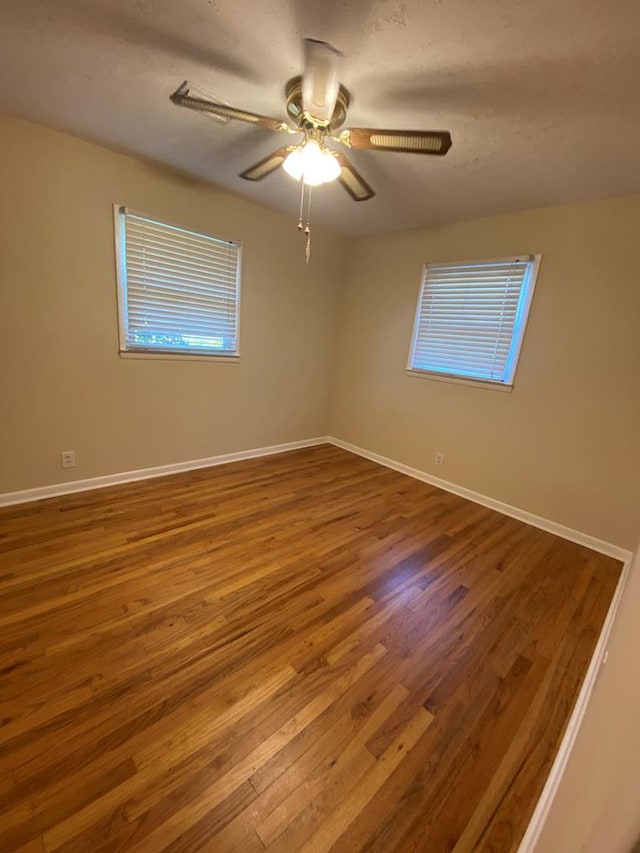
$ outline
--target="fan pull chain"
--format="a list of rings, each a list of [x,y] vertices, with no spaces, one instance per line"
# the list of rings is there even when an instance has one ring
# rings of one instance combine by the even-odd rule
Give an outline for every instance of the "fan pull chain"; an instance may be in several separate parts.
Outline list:
[[[301,186],[300,207],[299,214],[298,231],[303,231],[304,226],[303,221],[304,199],[304,194],[305,186],[304,181],[301,180]]]
[[[305,263],[309,265],[311,253],[311,236],[310,221],[311,199],[311,192],[312,188],[309,184],[307,195],[307,204],[306,217],[304,215],[305,189],[307,186],[303,179],[301,182],[301,193],[299,219],[297,229],[305,235]]]
[[[304,228],[305,240],[305,263],[308,265],[310,261],[311,251],[311,239],[310,218],[311,204],[312,186],[308,187],[306,227]]]

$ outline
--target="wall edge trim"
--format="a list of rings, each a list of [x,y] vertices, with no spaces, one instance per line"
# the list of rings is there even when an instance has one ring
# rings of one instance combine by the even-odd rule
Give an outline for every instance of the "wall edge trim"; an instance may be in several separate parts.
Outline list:
[[[42,486],[23,490],[0,493],[0,507],[10,506],[79,492],[142,480],[244,460],[248,459],[277,454],[289,451],[328,443],[328,438],[324,436],[223,454],[204,458],[105,475],[84,479]]]
[[[551,808],[577,737],[605,657],[610,636],[630,573],[633,557],[632,553],[624,562],[623,568],[600,635],[572,711],[560,745],[533,813],[518,849],[518,853],[532,853],[535,849]]]
[[[467,488],[440,478],[394,460],[332,436],[328,436],[327,441],[336,446],[407,475],[484,506],[558,536],[619,560],[624,563],[631,558],[633,552],[614,544],[521,509]]]

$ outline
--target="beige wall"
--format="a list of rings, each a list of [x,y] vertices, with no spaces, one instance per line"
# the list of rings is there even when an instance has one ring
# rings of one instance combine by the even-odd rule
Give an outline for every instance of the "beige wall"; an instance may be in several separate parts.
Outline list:
[[[629,853],[633,843],[640,835],[640,620],[640,549],[610,638],[608,662],[602,669],[562,780],[534,853]]]
[[[637,243],[640,230],[640,196],[565,206],[489,218],[441,228],[357,240],[349,247],[331,416],[331,432],[337,437],[504,502],[626,548],[634,547],[637,534],[637,485],[640,479],[640,457],[637,428],[640,419],[640,289],[637,271]],[[509,256],[520,253],[541,253],[543,258],[513,393],[409,376],[405,371],[422,266],[426,262]],[[444,467],[434,467],[434,454],[445,453]]]
[[[0,400],[0,492],[15,490],[192,459],[326,434],[337,290],[341,278],[345,240],[314,228],[313,264],[304,266],[302,241],[293,218],[287,218],[177,174],[61,134],[12,119],[0,118]],[[243,242],[240,362],[227,364],[180,361],[122,360],[117,355],[118,341],[112,215],[114,201],[163,219]],[[58,453],[71,448],[77,452],[78,468],[62,472]]]

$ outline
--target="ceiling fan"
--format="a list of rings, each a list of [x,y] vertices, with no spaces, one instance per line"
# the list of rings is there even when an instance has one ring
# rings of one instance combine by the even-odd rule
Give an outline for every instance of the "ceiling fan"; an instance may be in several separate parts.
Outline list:
[[[228,106],[200,96],[186,81],[170,97],[174,104],[211,115],[224,121],[234,119],[263,127],[274,132],[302,135],[295,143],[283,146],[241,173],[239,177],[251,181],[260,181],[282,166],[288,174],[310,187],[337,179],[355,201],[366,201],[376,194],[341,150],[330,147],[335,144],[346,148],[444,156],[452,145],[449,131],[433,131],[355,128],[339,131],[345,121],[351,98],[345,87],[340,84],[339,73],[341,54],[328,43],[305,38],[305,67],[303,75],[292,78],[285,87],[287,116],[292,123]]]

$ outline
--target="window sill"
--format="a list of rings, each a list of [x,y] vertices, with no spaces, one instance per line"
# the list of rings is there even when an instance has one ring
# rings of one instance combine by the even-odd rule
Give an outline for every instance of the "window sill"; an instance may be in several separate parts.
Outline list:
[[[210,355],[201,353],[193,354],[178,352],[174,353],[162,352],[120,351],[119,355],[121,359],[166,360],[195,361],[201,362],[236,363],[240,360],[239,354],[229,355]]]
[[[405,373],[410,376],[423,379],[440,381],[452,384],[462,385],[508,393],[513,392],[513,385],[508,385],[500,383],[477,379],[459,377],[451,375],[434,372],[419,370],[411,368],[406,368]]]

